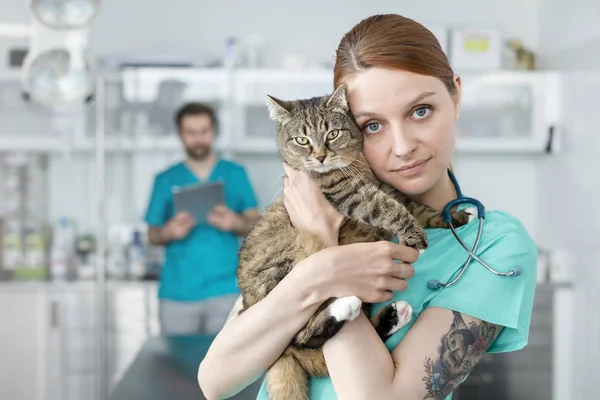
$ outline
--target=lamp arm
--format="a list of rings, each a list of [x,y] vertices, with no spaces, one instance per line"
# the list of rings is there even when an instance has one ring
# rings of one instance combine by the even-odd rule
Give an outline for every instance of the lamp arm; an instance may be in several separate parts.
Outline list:
[[[4,23],[0,22],[0,37],[21,38],[29,38],[32,33],[32,28],[30,24],[14,24]]]

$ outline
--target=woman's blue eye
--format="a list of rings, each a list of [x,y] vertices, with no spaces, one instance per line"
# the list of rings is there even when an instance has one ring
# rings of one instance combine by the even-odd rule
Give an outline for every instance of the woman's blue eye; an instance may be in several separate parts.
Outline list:
[[[415,110],[413,114],[413,117],[417,119],[423,119],[428,116],[431,111],[431,108],[428,106],[424,106]]]
[[[365,126],[365,131],[368,133],[374,133],[380,129],[380,124],[378,123],[370,123]]]

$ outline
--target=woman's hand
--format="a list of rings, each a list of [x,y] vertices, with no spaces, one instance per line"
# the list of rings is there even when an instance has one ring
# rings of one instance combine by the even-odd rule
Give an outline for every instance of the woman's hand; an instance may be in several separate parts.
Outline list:
[[[307,175],[290,167],[284,163],[284,167],[286,174],[284,190],[284,204],[288,212],[292,223],[296,228],[311,232],[319,236],[326,247],[338,245],[338,241],[339,229],[345,217],[330,204],[322,193],[317,184],[310,179]]]
[[[312,281],[313,292],[319,301],[323,301],[331,297],[357,296],[365,302],[374,303],[391,300],[393,296],[393,291],[404,291],[408,285],[406,280],[414,276],[414,268],[411,264],[418,259],[419,253],[416,249],[386,241],[381,242],[359,243],[328,248],[312,255],[298,264],[296,269],[306,274],[305,281]]]

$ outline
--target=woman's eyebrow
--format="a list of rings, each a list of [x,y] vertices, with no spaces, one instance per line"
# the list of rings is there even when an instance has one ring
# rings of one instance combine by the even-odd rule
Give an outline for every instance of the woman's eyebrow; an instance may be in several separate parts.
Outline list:
[[[409,109],[413,107],[424,99],[428,97],[432,96],[436,94],[435,92],[423,92],[413,99],[406,107],[406,109]]]
[[[428,97],[432,96],[436,94],[435,92],[423,92],[417,96],[410,102],[407,104],[406,109],[410,109],[420,102],[424,99]],[[364,111],[352,112],[355,119],[363,117],[376,118],[381,118],[381,115],[373,112]]]
[[[365,117],[376,118],[380,117],[379,114],[371,112],[355,112],[357,113],[352,113],[355,119],[362,117]]]

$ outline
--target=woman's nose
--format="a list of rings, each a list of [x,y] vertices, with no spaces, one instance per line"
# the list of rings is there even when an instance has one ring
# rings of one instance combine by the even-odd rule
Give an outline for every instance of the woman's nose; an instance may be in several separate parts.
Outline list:
[[[393,138],[392,150],[394,155],[398,157],[408,159],[417,148],[417,141],[410,133],[407,129],[399,127],[395,129],[392,136]]]

